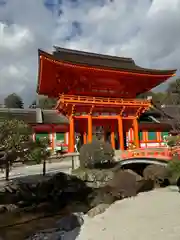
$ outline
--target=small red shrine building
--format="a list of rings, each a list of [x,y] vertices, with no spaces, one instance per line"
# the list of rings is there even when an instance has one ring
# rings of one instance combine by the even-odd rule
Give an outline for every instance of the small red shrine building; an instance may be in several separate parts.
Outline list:
[[[116,148],[115,140],[117,140],[119,149],[123,150],[127,148],[130,141],[132,141],[138,149],[141,145],[141,137],[147,139],[147,125],[143,127],[143,125],[139,126],[138,120],[142,114],[146,112],[152,105],[150,100],[137,99],[136,96],[140,94],[148,91],[175,75],[176,70],[155,70],[142,68],[136,65],[134,61],[130,58],[123,58],[85,52],[55,47],[55,51],[52,54],[39,50],[39,71],[37,93],[43,95],[50,97],[58,98],[56,109],[58,112],[68,117],[69,121],[68,142],[68,152],[74,152],[75,140],[75,133],[81,134],[84,143],[91,142],[93,133],[98,126],[103,126],[105,133],[109,131],[112,147]],[[161,139],[161,132],[165,130],[158,127],[157,133],[159,143]]]

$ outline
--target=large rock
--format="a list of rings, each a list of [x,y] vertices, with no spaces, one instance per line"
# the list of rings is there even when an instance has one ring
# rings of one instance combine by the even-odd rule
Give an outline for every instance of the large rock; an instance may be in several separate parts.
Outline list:
[[[93,217],[106,211],[107,208],[109,208],[110,204],[107,204],[104,203],[100,204],[93,208],[89,210],[87,214],[89,217]]]
[[[64,239],[74,239],[78,236],[80,229],[84,222],[83,218],[81,214],[72,214],[68,216],[66,216],[61,219],[56,223],[56,227],[54,228],[43,230],[34,234],[27,238],[25,239],[29,240],[38,239],[38,240],[49,239],[57,240]],[[70,234],[69,236],[68,232],[72,231],[73,233],[71,233],[71,238],[69,238]],[[75,231],[72,230],[77,230]]]
[[[117,163],[117,166],[113,168],[109,169],[78,169],[72,172],[74,174],[86,183],[86,184],[94,189],[88,196],[88,203],[91,209],[101,204],[112,204],[114,201],[129,197],[136,196],[137,193],[148,190],[153,188],[152,184],[149,183],[149,180],[143,180],[141,176],[129,169],[125,170],[120,169],[122,168]]]
[[[151,164],[153,165],[149,165],[144,169],[143,174],[144,179],[148,180],[149,179],[153,180],[156,184],[156,186],[162,186],[162,187],[166,185],[168,185],[168,180],[171,176],[170,177],[170,172],[167,167],[159,165]]]
[[[0,192],[0,204],[15,204],[23,206],[29,206],[33,204],[37,205],[43,202],[56,203],[59,208],[63,207],[68,204],[72,201],[85,201],[87,196],[91,191],[91,189],[87,187],[85,183],[81,180],[74,176],[69,175],[64,173],[59,173],[52,176],[45,176],[39,175],[20,178],[9,183],[5,188],[5,191]]]
[[[135,176],[136,180],[136,181],[140,181],[144,178],[132,170],[130,169],[126,169],[123,171],[128,172]]]
[[[146,179],[148,180],[143,179],[136,182],[136,192],[137,194],[141,192],[145,192],[153,190],[155,185],[154,181],[151,179]]]
[[[111,204],[117,199],[113,196],[115,195],[112,188],[108,186],[105,186],[100,188],[94,189],[94,191],[88,195],[88,204],[90,208],[90,209],[95,207],[101,204]]]
[[[109,180],[113,179],[114,175],[114,170],[113,168],[109,169],[80,169],[80,168],[73,171],[72,170],[72,174],[86,183],[88,187],[97,188],[105,186],[108,182]]]
[[[136,175],[135,175],[128,171],[118,170],[114,175],[113,179],[108,182],[108,184],[111,188],[116,189],[114,190],[118,193],[121,193],[122,198],[134,196],[136,196]]]
[[[6,204],[4,205],[0,205],[0,215],[1,213],[12,212],[17,209],[17,206],[13,204]]]
[[[116,201],[124,198],[136,196],[137,192],[136,187],[136,176],[129,172],[120,170],[115,172],[113,178],[107,182],[105,186],[96,189],[95,188],[93,192],[88,195],[88,202],[91,208],[93,208],[101,204],[111,204]]]

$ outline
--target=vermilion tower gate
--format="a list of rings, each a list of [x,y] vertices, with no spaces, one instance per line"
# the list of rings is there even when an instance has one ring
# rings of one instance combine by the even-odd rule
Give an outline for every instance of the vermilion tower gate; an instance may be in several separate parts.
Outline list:
[[[83,135],[84,143],[92,141],[93,130],[93,126],[103,126],[110,131],[111,139],[111,144],[115,149],[115,134],[117,132],[119,147],[123,151],[126,146],[126,134],[132,127],[134,134],[134,144],[139,148],[139,140],[138,117],[151,106],[151,102],[147,100],[142,100],[136,99],[136,96],[153,88],[175,74],[175,70],[154,70],[142,68],[136,65],[132,59],[128,58],[121,58],[95,54],[60,48],[56,48],[52,55],[39,50],[39,76],[38,93],[52,97],[58,98],[56,109],[65,115],[69,118],[69,151],[74,153],[75,136],[75,132],[79,132]]]

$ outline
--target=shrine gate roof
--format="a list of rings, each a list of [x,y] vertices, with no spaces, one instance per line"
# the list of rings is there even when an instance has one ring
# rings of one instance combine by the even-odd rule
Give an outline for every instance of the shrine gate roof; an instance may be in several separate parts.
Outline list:
[[[133,98],[142,93],[148,91],[175,75],[176,69],[168,70],[158,70],[142,68],[136,65],[133,59],[105,55],[85,52],[55,47],[55,51],[51,54],[45,52],[39,49],[39,71],[37,92],[40,94],[46,95],[50,97],[58,97],[60,93],[93,96],[112,97]]]

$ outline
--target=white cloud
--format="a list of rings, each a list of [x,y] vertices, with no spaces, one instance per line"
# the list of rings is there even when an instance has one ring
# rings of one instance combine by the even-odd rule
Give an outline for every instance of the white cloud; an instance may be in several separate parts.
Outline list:
[[[0,51],[7,50],[13,50],[15,49],[16,51],[30,43],[34,41],[33,37],[29,29],[23,28],[14,24],[9,27],[8,26],[7,24],[0,23]]]
[[[59,17],[53,15],[51,11],[44,7],[43,1],[39,0],[9,0],[5,6],[0,8],[0,95],[5,95],[14,91],[22,95],[26,101],[30,101],[35,95],[36,84],[37,80],[37,49],[41,48],[50,52],[53,44],[65,47],[115,55],[133,57],[136,61],[136,63],[144,67],[163,68],[180,68],[180,0],[111,0],[83,0],[76,1],[64,0],[61,6],[61,13]],[[58,13],[58,8],[53,9]],[[75,30],[78,26],[78,31]]]

